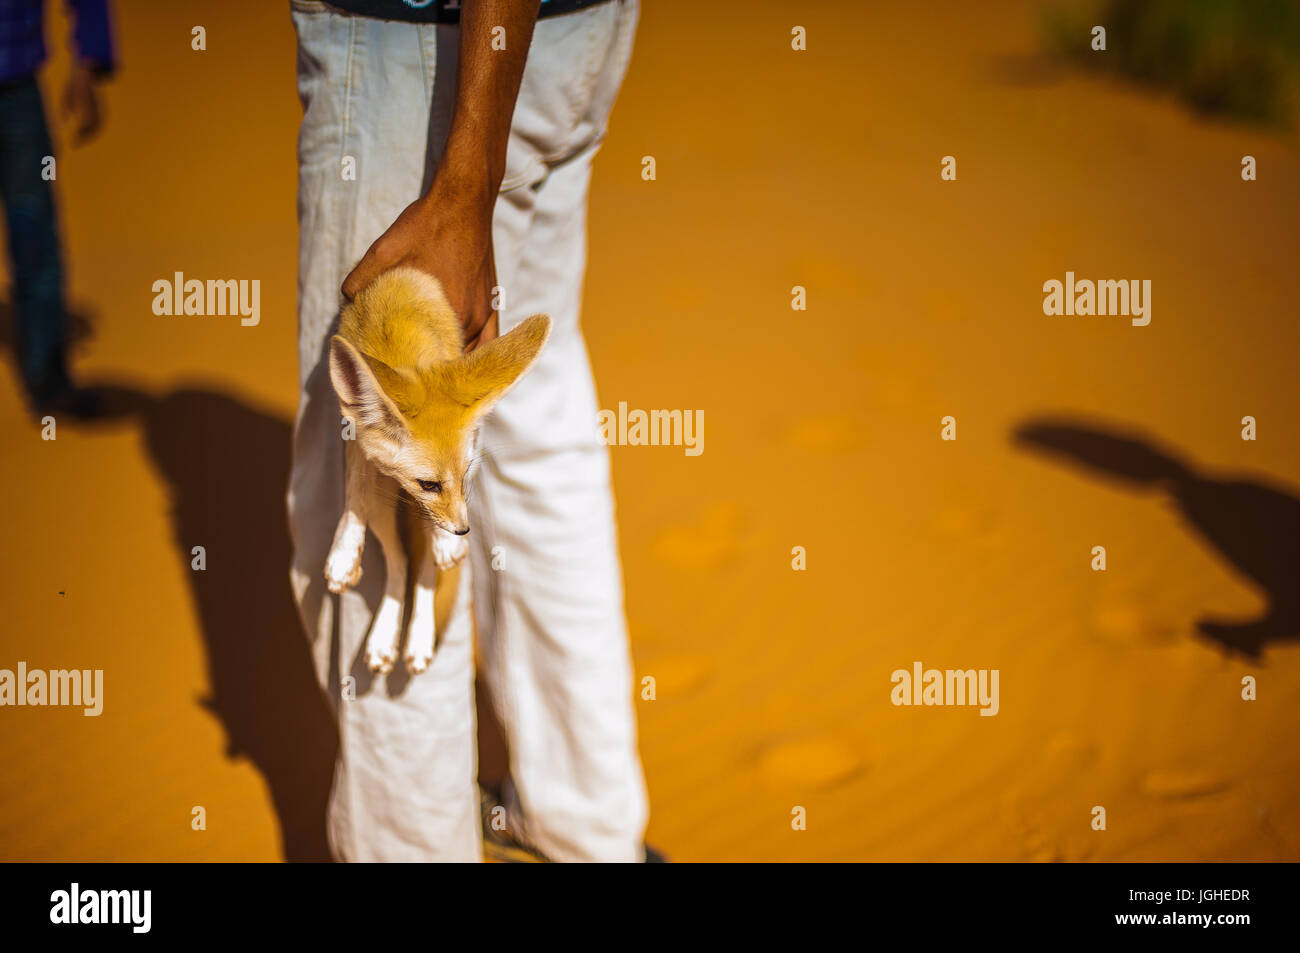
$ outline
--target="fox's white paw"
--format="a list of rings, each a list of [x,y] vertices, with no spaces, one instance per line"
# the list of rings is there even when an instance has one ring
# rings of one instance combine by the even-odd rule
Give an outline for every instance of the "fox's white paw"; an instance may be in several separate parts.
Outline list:
[[[466,538],[445,532],[441,530],[436,530],[433,534],[433,555],[435,563],[439,569],[447,570],[451,568],[463,559],[468,554],[468,542]]]
[[[386,596],[377,612],[368,638],[366,655],[368,667],[375,672],[387,675],[392,669],[397,656],[397,647],[401,615],[401,603]]]
[[[433,658],[432,646],[409,646],[404,661],[409,672],[414,675],[422,673],[428,669],[432,662]]]
[[[373,648],[367,648],[367,665],[371,671],[380,674],[388,674],[392,671],[394,664],[394,655],[392,651],[380,651]]]
[[[339,552],[335,551],[327,560],[325,574],[328,590],[334,593],[341,593],[351,587],[355,587],[362,577],[362,569],[361,552]]]

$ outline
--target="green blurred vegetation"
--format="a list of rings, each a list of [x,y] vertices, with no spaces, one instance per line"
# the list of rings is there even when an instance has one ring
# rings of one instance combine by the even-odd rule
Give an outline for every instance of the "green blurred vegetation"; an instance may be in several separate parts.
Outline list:
[[[1300,105],[1300,0],[1087,0],[1069,5],[1053,5],[1043,19],[1052,51],[1089,68],[1114,72],[1176,93],[1183,100],[1202,111],[1270,123],[1294,124]],[[1091,30],[1096,24],[1106,28],[1107,49],[1103,52],[1091,50]]]

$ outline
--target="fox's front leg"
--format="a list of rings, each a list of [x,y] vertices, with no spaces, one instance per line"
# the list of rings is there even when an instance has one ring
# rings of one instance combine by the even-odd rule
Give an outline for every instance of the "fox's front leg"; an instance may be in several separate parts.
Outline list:
[[[468,542],[466,537],[453,534],[435,526],[431,532],[431,539],[433,560],[439,569],[447,570],[451,568],[463,559],[468,553]]]
[[[345,475],[345,505],[326,561],[325,574],[328,588],[331,592],[340,593],[359,582],[362,574],[362,557],[367,525],[367,509],[376,475],[373,468],[352,440],[345,443],[346,466]]]
[[[377,479],[372,482],[367,506],[371,529],[380,543],[386,563],[386,577],[384,593],[380,606],[375,615],[367,641],[367,663],[371,670],[385,674],[391,671],[397,656],[407,578],[407,557],[398,531],[396,493],[395,487],[390,499],[380,495]]]

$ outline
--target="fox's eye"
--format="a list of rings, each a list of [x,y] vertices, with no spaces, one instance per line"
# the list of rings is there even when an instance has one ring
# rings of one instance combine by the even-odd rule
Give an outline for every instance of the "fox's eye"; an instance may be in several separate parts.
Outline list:
[[[432,493],[440,493],[442,489],[442,485],[439,481],[423,480],[417,480],[418,485],[422,491]]]

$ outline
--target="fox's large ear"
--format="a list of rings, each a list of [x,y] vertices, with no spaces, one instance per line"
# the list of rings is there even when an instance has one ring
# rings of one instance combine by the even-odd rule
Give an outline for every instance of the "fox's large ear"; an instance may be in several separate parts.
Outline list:
[[[402,425],[402,417],[396,406],[380,384],[375,371],[396,374],[391,369],[377,361],[369,360],[342,336],[333,335],[330,347],[330,375],[333,386],[345,410],[364,426],[390,429]]]
[[[526,319],[508,332],[453,362],[448,368],[453,394],[458,402],[473,409],[476,414],[486,413],[535,362],[550,333],[551,321],[547,315],[538,314]]]

